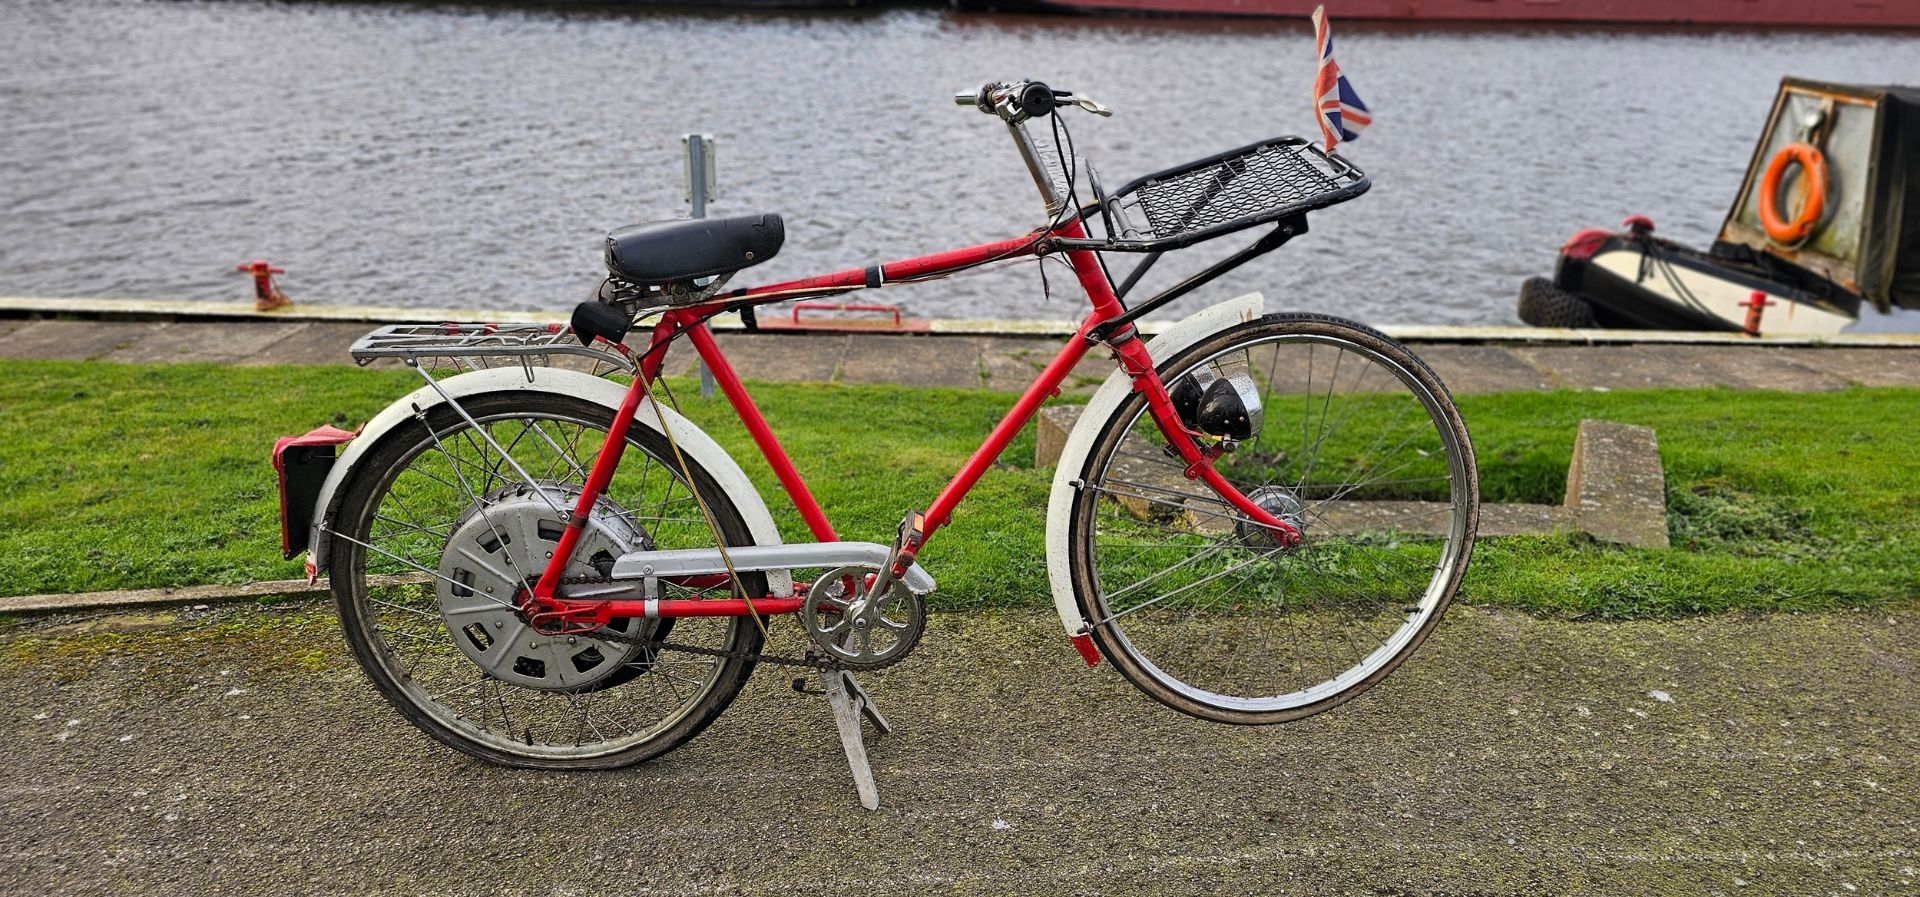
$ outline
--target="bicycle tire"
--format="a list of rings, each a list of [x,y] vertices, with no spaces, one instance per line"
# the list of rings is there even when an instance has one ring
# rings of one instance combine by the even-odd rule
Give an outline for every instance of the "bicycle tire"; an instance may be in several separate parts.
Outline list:
[[[1438,625],[1466,569],[1478,520],[1478,486],[1470,438],[1446,387],[1419,358],[1391,338],[1355,322],[1314,314],[1273,314],[1223,330],[1157,366],[1171,393],[1204,368],[1222,377],[1240,363],[1262,391],[1264,422],[1259,433],[1216,461],[1216,467],[1249,496],[1298,518],[1305,540],[1298,549],[1282,549],[1185,472],[1184,464],[1161,450],[1165,442],[1136,392],[1105,419],[1079,473],[1067,541],[1075,598],[1098,648],[1130,682],[1157,701],[1194,717],[1232,724],[1262,725],[1291,721],[1328,710],[1364,692],[1399,667]],[[1440,449],[1440,468],[1425,453],[1395,451],[1391,478],[1322,484],[1312,476],[1321,454],[1359,444],[1352,435],[1331,440],[1333,427],[1354,419],[1358,439],[1373,438],[1363,454],[1338,459],[1339,472],[1375,470],[1389,458],[1374,456],[1410,413],[1409,400],[1433,431],[1430,445],[1417,421],[1400,444],[1425,452]],[[1373,643],[1342,632],[1357,661],[1314,663],[1304,630],[1358,622],[1390,633]],[[1330,410],[1348,356],[1392,374],[1385,393],[1363,388],[1365,370],[1344,394],[1360,412]],[[1324,394],[1313,388],[1316,351],[1336,354]],[[1270,678],[1235,673],[1249,663],[1292,672]],[[1297,383],[1304,354],[1307,387],[1302,403],[1280,387]],[[1305,458],[1273,447],[1292,444],[1295,406]],[[1273,648],[1283,622],[1291,631],[1290,658]],[[1416,605],[1395,590],[1425,576]],[[1351,573],[1365,562],[1376,566],[1378,584]],[[1418,571],[1430,553],[1432,575]]]
[[[645,684],[665,683],[675,705],[649,728],[589,747],[582,744],[579,730],[623,723],[593,718],[591,709],[580,710],[574,745],[535,737],[528,713],[517,723],[507,709],[509,684],[474,665],[483,694],[489,677],[499,698],[500,722],[493,723],[483,707],[477,721],[437,699],[422,686],[417,654],[414,668],[401,669],[401,654],[377,622],[382,606],[368,589],[368,550],[358,543],[381,544],[372,526],[396,483],[411,470],[438,445],[473,446],[487,452],[485,440],[459,438],[473,428],[451,408],[443,404],[428,411],[425,424],[416,419],[399,426],[372,449],[346,489],[336,520],[347,538],[334,538],[330,552],[331,586],[343,631],[356,659],[379,692],[413,725],[448,747],[501,766],[546,769],[606,769],[639,763],[677,748],[700,733],[724,711],[750,677],[755,663],[748,657],[709,658],[711,669],[680,699],[671,663],[696,663],[656,649],[584,692],[560,692],[559,699],[577,707],[581,698],[609,701]],[[523,433],[537,432],[524,421],[564,423],[605,434],[614,416],[612,409],[581,399],[549,393],[510,392],[478,395],[461,400],[466,411],[483,426],[520,420]],[[629,430],[627,449],[609,496],[626,483],[620,478],[639,461],[641,483],[656,468],[668,478],[655,519],[655,532],[666,526],[665,507],[691,498],[673,499],[674,483],[687,486],[670,446],[661,434],[636,422]],[[728,545],[752,545],[750,530],[728,496],[693,458],[686,459],[694,481]],[[762,632],[749,617],[709,618],[705,636],[712,646],[745,654],[759,651]],[[537,710],[545,698],[517,685],[511,697]],[[742,585],[765,592],[764,574],[743,574]],[[675,628],[675,642],[689,641],[688,624]],[[464,659],[435,647],[456,670]],[[449,641],[457,635],[444,623],[437,631]],[[575,457],[574,471],[592,467],[589,460]],[[518,456],[532,449],[508,448]],[[578,453],[581,436],[570,443]],[[566,454],[555,444],[554,457]],[[460,466],[450,455],[448,468]]]

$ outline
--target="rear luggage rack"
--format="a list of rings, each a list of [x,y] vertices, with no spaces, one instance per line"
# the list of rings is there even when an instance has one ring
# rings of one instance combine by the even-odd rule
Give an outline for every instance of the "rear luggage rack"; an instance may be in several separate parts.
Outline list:
[[[619,370],[633,372],[635,363],[613,350],[583,345],[572,329],[560,324],[445,323],[441,324],[397,324],[379,328],[358,339],[349,351],[357,363],[364,366],[382,358],[398,359],[416,365],[424,360],[445,359],[458,369],[473,370],[516,364],[524,368],[549,365],[553,355],[572,355],[605,363]]]
[[[1136,179],[1097,203],[1108,233],[1105,239],[1058,238],[1053,242],[1061,248],[1137,252],[1153,252],[1177,249],[1233,232],[1324,208],[1361,195],[1371,186],[1367,176],[1350,163],[1298,137],[1281,137],[1257,143]]]

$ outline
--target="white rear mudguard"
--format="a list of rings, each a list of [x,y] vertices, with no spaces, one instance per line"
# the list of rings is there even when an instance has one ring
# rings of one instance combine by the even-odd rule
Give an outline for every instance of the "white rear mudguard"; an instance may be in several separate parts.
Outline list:
[[[1068,555],[1070,517],[1076,489],[1072,483],[1081,477],[1101,426],[1132,393],[1132,380],[1121,370],[1115,370],[1089,401],[1061,452],[1051,490],[1046,525],[1046,558],[1052,598],[1068,635],[1091,665],[1098,659],[1074,593]],[[1258,293],[1250,293],[1204,309],[1166,328],[1147,344],[1157,365],[1221,331],[1264,315],[1264,298]]]
[[[415,415],[416,405],[424,413],[445,402],[440,393],[425,385],[373,416],[349,444],[329,471],[316,500],[310,542],[310,561],[317,571],[325,571],[328,560],[328,539],[345,487],[362,457],[394,427]],[[565,369],[534,367],[530,381],[527,369],[517,366],[469,372],[439,381],[440,388],[455,400],[486,393],[509,392],[543,392],[583,399],[617,412],[628,388],[600,377]],[[669,407],[659,408],[683,454],[708,472],[733,503],[753,535],[754,545],[778,545],[782,540],[762,497],[734,460],[703,431]],[[650,397],[643,400],[633,424],[659,432],[659,422]],[[791,593],[791,577],[785,570],[768,572],[771,594],[783,595]]]

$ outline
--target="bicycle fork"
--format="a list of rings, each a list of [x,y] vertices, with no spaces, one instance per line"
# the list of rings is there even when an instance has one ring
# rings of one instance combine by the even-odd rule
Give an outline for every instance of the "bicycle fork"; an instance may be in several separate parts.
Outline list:
[[[1116,340],[1112,346],[1123,370],[1132,378],[1134,391],[1145,395],[1149,413],[1174,453],[1187,464],[1184,474],[1188,479],[1198,479],[1253,522],[1272,531],[1279,544],[1288,547],[1296,546],[1302,538],[1298,528],[1277,517],[1254,502],[1217,471],[1212,462],[1226,452],[1220,447],[1202,447],[1179,414],[1144,345],[1130,327],[1125,340]]]
[[[1106,342],[1124,372],[1131,378],[1134,392],[1144,395],[1149,413],[1173,452],[1187,465],[1184,474],[1188,479],[1197,479],[1256,524],[1270,530],[1280,545],[1291,547],[1300,543],[1300,531],[1252,501],[1214,468],[1213,461],[1225,452],[1219,447],[1202,447],[1178,412],[1136,327],[1128,323]],[[1097,327],[1126,312],[1092,250],[1069,250],[1066,254],[1080,284],[1092,301],[1095,311],[1082,325],[1074,340],[1083,353]],[[1057,233],[1068,238],[1085,237],[1085,228],[1077,218]]]

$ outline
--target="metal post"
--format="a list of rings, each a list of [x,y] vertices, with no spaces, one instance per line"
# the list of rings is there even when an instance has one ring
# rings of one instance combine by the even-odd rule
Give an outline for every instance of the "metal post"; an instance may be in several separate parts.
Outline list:
[[[707,134],[689,134],[684,136],[686,197],[690,206],[692,218],[705,218],[706,206],[715,186],[715,172],[712,136]],[[715,391],[715,379],[702,359],[696,364],[700,381],[700,394],[703,399],[712,399]]]

